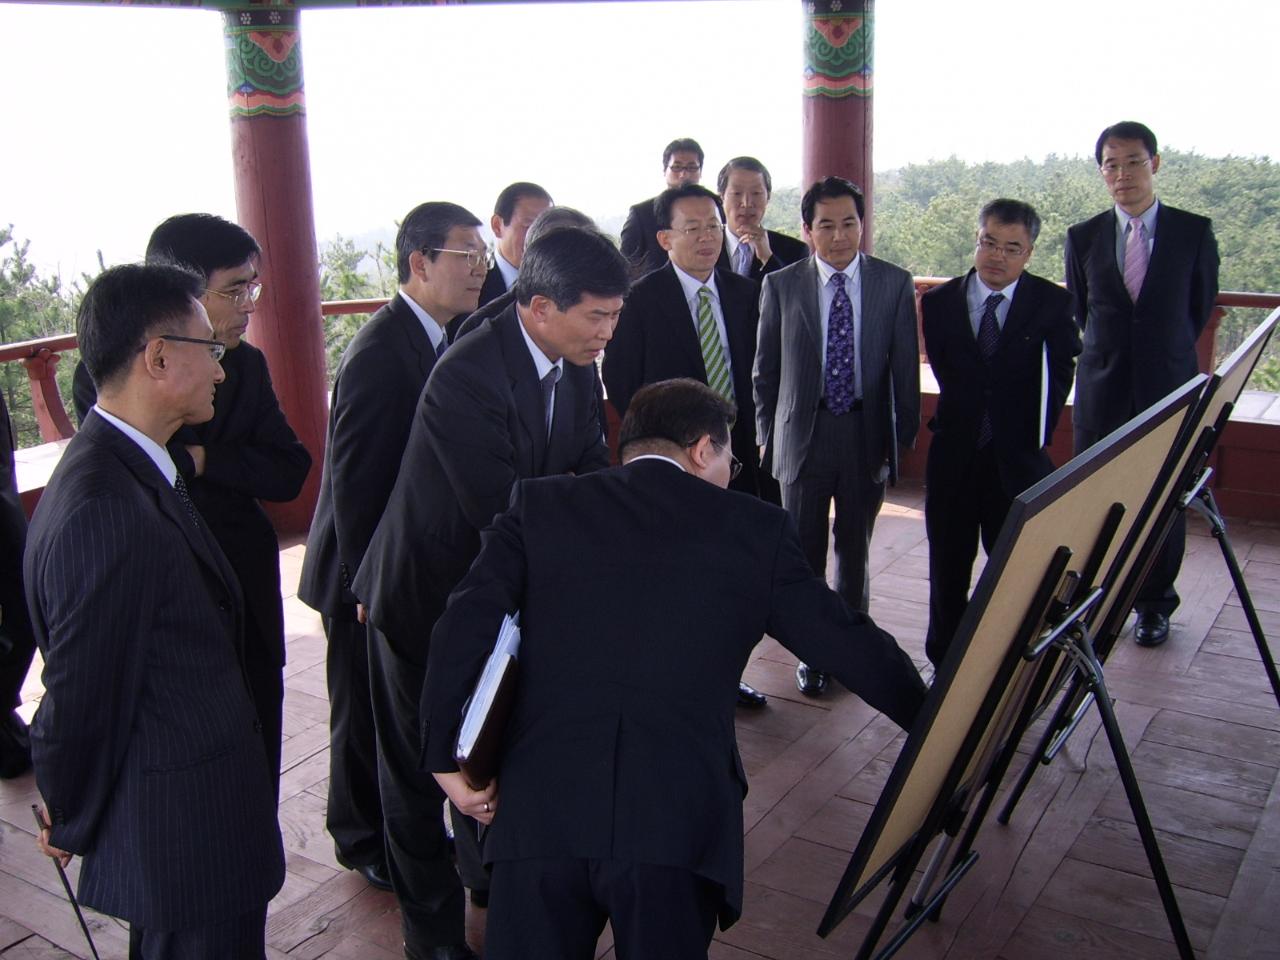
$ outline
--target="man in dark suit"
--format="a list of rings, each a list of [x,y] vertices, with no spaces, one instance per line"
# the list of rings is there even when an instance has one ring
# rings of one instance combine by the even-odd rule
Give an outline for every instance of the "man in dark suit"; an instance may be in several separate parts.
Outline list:
[[[30,747],[27,726],[15,710],[21,703],[21,689],[31,664],[36,646],[27,609],[22,577],[22,560],[27,531],[27,519],[19,496],[14,465],[15,441],[3,391],[0,389],[0,779],[18,777],[31,767]]]
[[[726,218],[725,244],[717,266],[760,282],[764,275],[805,259],[810,255],[810,250],[802,241],[763,227],[763,221],[772,190],[771,177],[766,167],[756,158],[744,156],[732,159],[719,170],[717,188]]]
[[[669,264],[637,281],[627,298],[615,337],[606,352],[603,371],[609,398],[621,417],[625,415],[632,397],[644,384],[684,376],[707,383],[736,407],[737,415],[731,437],[732,451],[742,468],[729,487],[756,496],[760,494],[758,449],[755,439],[755,412],[751,382],[758,317],[758,288],[751,280],[715,266],[722,249],[723,230],[714,194],[699,185],[688,184],[662,192],[655,202],[659,242],[669,256]],[[767,702],[764,695],[740,681],[739,698],[743,706],[760,707]]]
[[[1084,450],[1197,374],[1196,341],[1209,319],[1217,293],[1219,257],[1210,219],[1162,204],[1156,199],[1154,178],[1161,164],[1154,133],[1140,123],[1126,121],[1104,129],[1097,142],[1094,155],[1115,207],[1068,230],[1065,253],[1067,287],[1075,298],[1076,318],[1084,334],[1073,413],[1076,453]],[[1185,521],[1180,514],[1138,596],[1135,641],[1144,647],[1162,644],[1169,634],[1169,618],[1180,600],[1174,586],[1185,545]]]
[[[599,429],[593,365],[612,335],[628,284],[626,263],[607,238],[591,230],[562,229],[546,234],[527,248],[511,309],[460,339],[433,371],[419,402],[396,484],[354,581],[354,593],[366,604],[372,626],[370,656],[388,856],[403,918],[407,955],[424,957],[434,945],[453,943],[429,924],[424,908],[431,903],[456,904],[454,934],[462,934],[462,898],[438,821],[423,812],[439,809],[443,796],[434,780],[419,767],[421,741],[418,711],[430,632],[453,586],[462,578],[479,550],[479,533],[505,505],[517,479],[570,472],[580,474],[606,466],[609,457]],[[462,844],[473,841],[473,827],[454,818],[460,858],[472,855]]]
[[[851,609],[812,573],[788,515],[773,505],[725,489],[733,472],[728,429],[736,411],[723,396],[695,380],[651,383],[635,395],[621,430],[623,467],[587,476],[518,483],[509,509],[485,532],[483,550],[433,633],[423,698],[424,762],[457,804],[491,825],[485,844],[493,882],[485,941],[487,960],[589,960],[607,919],[620,957],[705,958],[717,918],[727,928],[742,912],[744,771],[734,737],[732,684],[764,631],[800,655],[832,671],[856,693],[903,727],[914,722],[925,689],[910,659],[864,615]],[[503,614],[516,610],[522,619],[518,691],[496,780],[480,791],[469,788],[452,760],[460,708],[476,680]],[[585,616],[579,583],[589,570],[591,606],[602,615]]]
[[[928,425],[933,434],[928,453],[925,517],[929,544],[930,617],[925,651],[933,664],[940,665],[965,609],[979,538],[989,554],[1015,496],[1053,471],[1047,449],[1070,388],[1080,344],[1070,295],[1058,285],[1024,271],[1040,231],[1040,219],[1030,204],[1000,198],[985,205],[979,215],[974,270],[926,293],[922,300],[923,328],[929,361],[940,389],[936,413]]]
[[[875,519],[883,502],[885,481],[896,482],[897,447],[913,445],[919,422],[919,355],[912,276],[897,266],[860,253],[863,193],[846,179],[829,177],[813,185],[802,198],[803,230],[816,255],[764,277],[754,378],[758,434],[764,465],[781,484],[783,505],[795,518],[805,553],[819,577],[826,571],[830,505],[834,498],[835,588],[851,607],[866,612],[869,598],[868,552]],[[802,693],[818,696],[826,687],[826,675],[800,662],[796,682]]]
[[[486,273],[477,305],[483,307],[509,293],[518,274],[530,227],[538,216],[553,205],[551,195],[539,185],[528,182],[515,182],[503,189],[497,198],[490,225],[497,243],[493,253],[493,262]],[[453,318],[446,326],[449,343],[453,342],[461,332],[461,327],[471,314],[467,313]]]
[[[240,226],[210,214],[182,214],[168,218],[153,231],[147,247],[147,261],[174,263],[195,269],[207,282],[202,301],[217,338],[227,346],[221,362],[225,377],[216,390],[212,420],[179,428],[166,447],[187,485],[191,497],[237,575],[245,602],[245,663],[277,792],[281,762],[285,648],[278,538],[259,500],[285,502],[297,497],[311,466],[311,457],[283,416],[263,353],[243,338],[262,288],[258,279],[262,251],[254,238]],[[74,406],[82,425],[96,400],[96,391],[85,362],[80,362],[74,374]]]
[[[417,403],[428,376],[447,345],[443,324],[449,318],[475,308],[485,267],[485,247],[476,217],[459,204],[429,201],[414,208],[403,220],[396,237],[399,292],[358,331],[342,357],[333,386],[321,489],[310,531],[298,592],[299,599],[321,613],[328,643],[327,664],[331,735],[330,776],[326,825],[343,864],[360,870],[373,885],[389,890],[373,709],[371,705],[366,624],[350,587],[394,486]]]
[[[197,511],[164,445],[182,425],[206,422],[214,415],[214,386],[224,379],[218,361],[224,352],[198,299],[205,290],[199,275],[171,265],[131,265],[108,269],[91,284],[79,311],[77,333],[82,356],[98,389],[98,401],[60,460],[33,516],[25,561],[27,594],[44,665],[45,692],[30,731],[37,783],[47,808],[40,848],[63,861],[82,855],[78,894],[84,904],[130,922],[130,956],[198,958],[263,957],[266,904],[283,884],[284,862],[270,773],[245,667],[242,598],[235,573]]]
[[[657,228],[653,197],[635,204],[630,208],[622,229],[620,243],[622,252],[632,266],[632,276],[637,278],[666,264],[668,259],[667,254],[657,241]],[[667,188],[699,183],[704,159],[704,152],[697,142],[690,138],[679,138],[669,143],[662,153],[663,170]]]

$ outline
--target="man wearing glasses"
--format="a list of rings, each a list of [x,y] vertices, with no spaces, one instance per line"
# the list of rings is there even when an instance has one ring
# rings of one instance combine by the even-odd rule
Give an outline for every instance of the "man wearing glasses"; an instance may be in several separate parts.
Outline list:
[[[461,943],[463,907],[460,893],[449,903],[413,892],[431,884],[433,871],[456,889],[458,880],[443,850],[416,863],[404,853],[395,834],[384,838],[384,808],[400,824],[406,813],[432,823],[443,839],[439,800],[420,802],[414,768],[383,761],[403,756],[394,749],[416,716],[397,717],[392,701],[372,699],[370,682],[385,688],[399,666],[391,650],[374,644],[351,586],[395,484],[417,402],[428,377],[447,347],[444,325],[455,316],[475,310],[488,259],[477,216],[455,203],[435,201],[418,205],[404,217],[395,239],[399,290],[353,337],[338,367],[332,391],[322,482],[299,585],[298,598],[321,613],[328,643],[327,662],[331,736],[329,799],[325,821],[341,863],[362,873],[375,887],[395,889],[407,916],[434,930],[437,943]],[[403,862],[399,873],[388,870],[386,847]]]
[[[657,238],[658,227],[654,207],[655,197],[636,203],[630,208],[621,233],[620,246],[622,253],[632,265],[632,275],[637,278],[664,266],[669,258]],[[663,169],[667,189],[700,182],[704,153],[699,144],[691,138],[680,138],[669,143],[662,153]]]
[[[687,184],[663,192],[654,200],[658,242],[669,257],[668,264],[637,281],[628,296],[615,336],[607,349],[602,369],[610,403],[624,417],[634,393],[647,383],[684,376],[706,383],[735,407],[737,415],[731,439],[733,454],[741,468],[729,488],[759,496],[759,452],[755,440],[755,409],[751,383],[758,317],[758,291],[753,281],[717,266],[725,236],[714,194],[699,185]],[[738,695],[743,706],[764,706],[766,697],[742,682]]]
[[[480,531],[507,505],[513,485],[519,478],[597,470],[609,463],[597,413],[594,363],[612,336],[628,285],[626,263],[609,238],[593,230],[566,228],[545,234],[525,250],[512,307],[458,339],[435,368],[419,398],[396,482],[352,585],[353,593],[367,606],[386,833],[392,876],[401,907],[406,957],[459,960],[473,956],[462,943],[462,897],[437,816],[444,797],[434,779],[420,768],[422,730],[418,713],[430,632],[450,593],[480,550]],[[470,823],[455,815],[453,821],[461,855]],[[487,799],[456,805],[456,812],[473,817]],[[434,917],[445,918],[446,907],[457,922],[447,933]],[[589,595],[591,574],[584,569],[579,587]]]
[[[989,554],[1015,496],[1053,471],[1047,450],[1072,382],[1080,341],[1074,322],[1071,295],[1056,284],[1025,271],[1040,230],[1040,219],[1032,206],[1014,199],[996,199],[980,209],[973,270],[923,295],[923,330],[929,360],[940,390],[936,412],[928,425],[932,433],[927,462],[925,515],[929,546],[930,615],[925,652],[935,667],[942,661],[966,607],[973,564],[979,540]]]
[[[1076,320],[1084,334],[1073,412],[1076,453],[1081,452],[1197,374],[1196,341],[1209,320],[1218,288],[1218,251],[1210,220],[1157,201],[1154,178],[1161,165],[1155,135],[1141,123],[1125,121],[1106,128],[1097,140],[1094,157],[1115,207],[1068,230],[1065,252],[1066,283],[1075,300]],[[1174,586],[1185,545],[1185,518],[1181,512],[1134,603],[1138,616],[1133,636],[1140,646],[1158,646],[1168,638],[1170,617],[1180,601]]]
[[[178,266],[153,264],[112,267],[93,281],[78,312],[77,331],[82,358],[98,390],[96,401],[56,468],[33,516],[24,568],[32,620],[43,657],[45,693],[30,730],[36,781],[46,808],[40,847],[65,863],[80,854],[79,897],[84,904],[130,923],[130,957],[263,957],[266,904],[282,885],[285,870],[272,777],[246,662],[246,610],[236,573],[195,504],[167,446],[181,428],[207,423],[215,415],[215,388],[226,376],[217,359],[224,350],[201,304],[204,278]]]
[[[803,233],[815,250],[814,256],[764,276],[754,380],[758,434],[763,464],[781,484],[783,505],[795,519],[806,555],[819,577],[825,574],[829,532],[834,532],[835,589],[853,609],[867,611],[869,598],[868,553],[875,520],[883,501],[885,481],[896,481],[899,445],[912,446],[919,426],[919,355],[913,282],[906,270],[859,252],[862,233],[863,197],[859,188],[844,178],[829,177],[812,185],[801,200]],[[826,675],[802,662],[797,666],[797,686],[804,695],[817,696],[827,688]],[[834,529],[828,520],[832,500],[835,504]]]
[[[220,346],[213,348],[225,374],[214,398],[214,416],[206,422],[181,426],[168,442],[168,450],[199,512],[236,573],[245,601],[245,664],[272,773],[277,789],[281,756],[284,647],[284,625],[280,585],[279,544],[272,524],[258,501],[286,502],[297,496],[311,467],[311,457],[287,422],[278,402],[264,354],[242,338],[250,324],[262,287],[258,279],[262,253],[255,239],[242,227],[210,214],[184,214],[171,217],[154,229],[147,246],[147,262],[179,264],[197,271],[207,280],[201,301]],[[95,400],[94,382],[84,362],[76,368],[74,401],[82,424]]]

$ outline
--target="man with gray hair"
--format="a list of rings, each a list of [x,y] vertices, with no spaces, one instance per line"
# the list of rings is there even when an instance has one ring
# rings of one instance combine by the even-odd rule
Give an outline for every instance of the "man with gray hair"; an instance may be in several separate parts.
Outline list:
[[[1054,283],[1025,271],[1040,229],[1040,218],[1031,206],[1018,200],[998,199],[985,204],[979,215],[973,269],[926,294],[922,300],[923,328],[928,357],[940,389],[936,413],[928,425],[933,434],[927,459],[925,517],[929,544],[930,616],[925,652],[936,666],[942,661],[966,607],[973,563],[979,540],[989,554],[1014,497],[1054,470],[1046,450],[1069,392],[1080,347],[1069,293]]]

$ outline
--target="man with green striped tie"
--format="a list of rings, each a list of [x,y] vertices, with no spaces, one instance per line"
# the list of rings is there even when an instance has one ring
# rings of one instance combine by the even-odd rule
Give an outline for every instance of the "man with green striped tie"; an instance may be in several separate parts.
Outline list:
[[[609,401],[623,417],[634,394],[644,384],[683,376],[705,382],[737,407],[737,419],[731,431],[731,450],[735,459],[735,475],[729,487],[758,497],[760,490],[759,459],[755,436],[755,412],[751,381],[758,317],[758,287],[754,282],[716,265],[723,245],[723,228],[715,194],[699,185],[687,184],[664,191],[654,202],[660,245],[667,251],[670,263],[637,281],[626,300],[614,337],[606,350],[602,373]],[[762,706],[766,697],[744,684],[740,688],[740,704]]]

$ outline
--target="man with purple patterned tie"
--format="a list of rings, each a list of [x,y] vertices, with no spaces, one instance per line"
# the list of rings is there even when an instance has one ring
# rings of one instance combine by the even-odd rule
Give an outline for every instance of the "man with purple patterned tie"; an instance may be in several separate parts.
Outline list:
[[[1218,253],[1210,219],[1158,202],[1153,180],[1161,165],[1154,133],[1141,123],[1125,121],[1106,128],[1098,139],[1094,155],[1115,207],[1068,230],[1065,255],[1067,285],[1075,300],[1076,319],[1084,334],[1074,405],[1075,450],[1079,453],[1193,377],[1198,370],[1196,343],[1209,318],[1218,289]],[[1184,548],[1185,526],[1180,515],[1134,604],[1138,614],[1134,640],[1142,646],[1157,646],[1169,636],[1169,617],[1180,602],[1174,586]]]
[[[803,232],[816,254],[764,277],[753,381],[762,464],[781,484],[783,505],[796,521],[806,558],[820,577],[826,569],[830,506],[834,499],[835,589],[852,608],[867,611],[869,598],[868,552],[874,521],[883,502],[885,481],[896,481],[897,447],[913,445],[919,424],[919,353],[912,277],[903,269],[859,252],[864,204],[861,189],[843,178],[829,177],[813,185],[801,199]],[[827,676],[801,662],[796,671],[800,692],[814,696],[826,689]]]
[[[967,605],[971,575],[979,541],[990,552],[1014,497],[1054,469],[1046,450],[1068,394],[1080,345],[1070,294],[1054,283],[1025,271],[1040,229],[1040,219],[1030,204],[1000,198],[985,205],[980,212],[973,270],[927,292],[922,299],[923,331],[930,364],[940,388],[936,413],[928,425],[932,433],[927,462],[925,515],[929,546],[930,617],[925,652],[935,665],[941,663]]]

